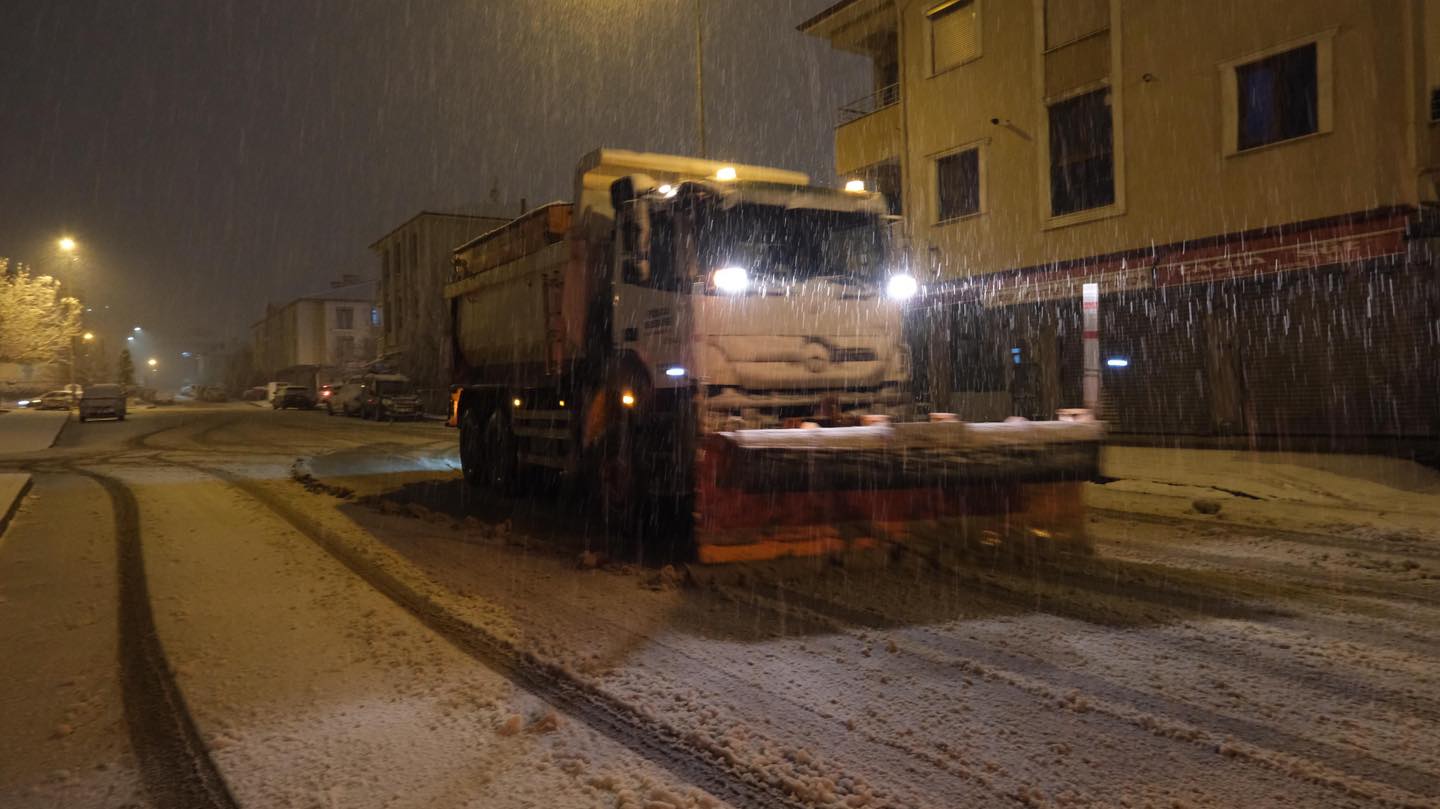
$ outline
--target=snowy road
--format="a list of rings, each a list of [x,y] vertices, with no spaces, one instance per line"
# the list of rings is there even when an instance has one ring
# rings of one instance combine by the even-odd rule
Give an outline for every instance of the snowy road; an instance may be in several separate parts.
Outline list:
[[[432,423],[384,424],[238,405],[138,410],[124,423],[70,424],[47,453],[0,458],[0,471],[31,471],[35,482],[0,545],[0,806],[306,807],[733,806],[1440,806],[1440,529],[1427,533],[1428,471],[1408,490],[1366,479],[1367,498],[1386,510],[1367,522],[1365,506],[1326,501],[1324,518],[1253,485],[1214,517],[1189,510],[1194,493],[1171,482],[1124,480],[1093,488],[1095,558],[1000,568],[949,555],[913,555],[783,577],[754,574],[696,587],[658,570],[576,566],[593,528],[561,501],[539,497],[506,503],[474,497],[456,479],[452,433]],[[1199,474],[1183,486],[1215,486]],[[315,475],[307,489],[291,473]]]

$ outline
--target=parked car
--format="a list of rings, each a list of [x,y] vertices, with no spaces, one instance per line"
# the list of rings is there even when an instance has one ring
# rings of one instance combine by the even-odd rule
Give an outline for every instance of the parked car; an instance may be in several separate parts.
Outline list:
[[[112,417],[120,421],[126,420],[126,395],[123,387],[116,384],[89,385],[84,391],[79,402],[79,422],[99,417]]]
[[[246,401],[262,401],[266,400],[268,393],[267,389],[263,386],[257,386],[248,389],[242,393],[241,398]]]
[[[363,393],[360,398],[360,414],[363,418],[379,420],[386,419],[409,419],[420,418],[423,414],[420,401],[407,377],[397,374],[371,374],[364,377]]]
[[[78,401],[78,397],[70,391],[64,390],[57,390],[45,393],[37,399],[31,401],[30,406],[35,409],[51,409],[68,410]]]
[[[290,408],[303,409],[313,409],[316,403],[313,393],[308,387],[293,385],[287,385],[275,392],[275,397],[272,402],[272,407],[277,410]]]
[[[330,397],[324,402],[327,412],[332,416],[338,413],[342,415],[357,415],[360,411],[361,400],[366,391],[365,377],[352,377],[339,387],[334,389]]]
[[[199,389],[198,394],[199,401],[210,403],[221,403],[229,401],[228,395],[222,387],[218,386],[206,386]]]

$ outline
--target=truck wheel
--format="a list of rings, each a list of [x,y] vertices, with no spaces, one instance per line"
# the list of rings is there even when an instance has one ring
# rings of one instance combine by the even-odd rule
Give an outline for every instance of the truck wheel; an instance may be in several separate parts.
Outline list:
[[[483,453],[482,460],[484,467],[485,484],[497,493],[504,495],[514,495],[517,477],[517,461],[514,440],[507,421],[500,410],[496,410],[487,422],[483,438]]]
[[[460,432],[459,451],[463,476],[467,483],[478,488],[485,483],[481,467],[483,455],[483,436],[484,428],[481,422],[476,408],[472,407],[465,410],[460,419],[459,428]]]
[[[585,416],[586,429],[590,431],[583,450],[584,468],[593,485],[591,502],[609,544],[607,551],[616,558],[632,558],[638,555],[643,545],[644,514],[641,476],[637,466],[639,455],[636,444],[635,413],[617,407],[620,387],[612,385],[598,391],[592,397]]]

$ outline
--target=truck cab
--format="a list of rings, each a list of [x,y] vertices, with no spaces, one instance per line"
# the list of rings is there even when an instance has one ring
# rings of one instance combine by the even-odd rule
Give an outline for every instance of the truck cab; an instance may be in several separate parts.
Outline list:
[[[795,183],[745,180],[736,170],[721,167],[713,177],[663,182],[643,173],[617,179],[611,189],[614,212],[611,342],[617,351],[632,354],[654,390],[694,389],[702,431],[778,426],[789,420],[836,420],[892,411],[903,404],[910,370],[908,353],[902,338],[901,307],[917,286],[893,256],[884,199],[861,190],[839,191]]]

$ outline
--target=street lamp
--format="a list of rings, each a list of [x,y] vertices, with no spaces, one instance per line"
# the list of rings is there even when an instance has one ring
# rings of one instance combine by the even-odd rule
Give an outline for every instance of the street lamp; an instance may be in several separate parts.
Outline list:
[[[87,331],[82,335],[82,339],[87,342],[93,341],[95,337],[93,333]]]
[[[147,365],[153,369],[158,366],[158,360],[152,357],[147,360]]]
[[[76,241],[72,238],[68,236],[60,238],[57,242],[58,247],[62,252],[69,253],[74,251],[77,245]]]

